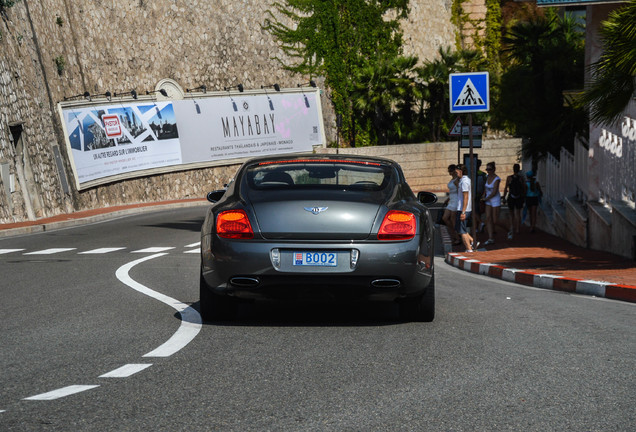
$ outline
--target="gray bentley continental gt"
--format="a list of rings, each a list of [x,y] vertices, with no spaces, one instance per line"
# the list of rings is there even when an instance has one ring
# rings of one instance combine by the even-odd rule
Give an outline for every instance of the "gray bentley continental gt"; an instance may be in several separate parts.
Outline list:
[[[417,198],[411,190],[399,165],[390,159],[345,155],[298,154],[255,158],[243,164],[226,190],[209,192],[208,199],[212,203],[202,227],[201,244],[200,311],[204,320],[227,320],[235,318],[238,301],[271,298],[327,298],[398,301],[401,319],[412,321],[433,321],[435,310],[434,256],[434,225],[427,205],[436,202],[437,198],[433,193],[420,192]]]

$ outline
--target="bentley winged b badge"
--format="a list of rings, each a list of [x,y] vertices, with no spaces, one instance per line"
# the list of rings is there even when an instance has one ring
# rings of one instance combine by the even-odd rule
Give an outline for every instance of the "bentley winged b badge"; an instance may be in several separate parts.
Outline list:
[[[304,211],[305,210],[312,213],[312,214],[316,215],[327,210],[329,208],[327,207],[304,207]]]

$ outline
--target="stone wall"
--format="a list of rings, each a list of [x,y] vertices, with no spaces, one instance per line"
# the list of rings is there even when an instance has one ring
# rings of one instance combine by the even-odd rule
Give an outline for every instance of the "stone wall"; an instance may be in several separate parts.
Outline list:
[[[40,218],[61,213],[126,203],[176,199],[203,196],[208,190],[222,187],[233,174],[237,166],[192,170],[123,181],[78,192],[74,187],[56,103],[66,98],[84,93],[126,92],[135,89],[140,93],[153,90],[158,82],[169,77],[186,89],[204,85],[213,91],[241,83],[248,89],[275,83],[287,88],[308,81],[307,77],[293,76],[271,58],[282,54],[273,38],[260,28],[272,0],[94,0],[79,2],[72,0],[22,0],[6,10],[6,15],[0,23],[0,165],[2,174],[0,192],[0,223]],[[411,0],[411,16],[403,23],[406,54],[416,55],[422,60],[434,58],[440,46],[453,46],[454,30],[450,22],[450,0]],[[327,139],[335,142],[335,126],[327,99],[323,99]],[[59,168],[55,159],[56,153],[60,155]]]

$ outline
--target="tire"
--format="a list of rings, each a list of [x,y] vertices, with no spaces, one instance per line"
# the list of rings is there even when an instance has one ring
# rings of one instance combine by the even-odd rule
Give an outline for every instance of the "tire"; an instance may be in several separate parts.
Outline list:
[[[400,318],[405,321],[428,322],[433,322],[435,315],[435,277],[433,275],[429,284],[424,294],[402,300],[399,306],[399,310]]]
[[[200,280],[200,312],[201,316],[204,321],[231,321],[237,318],[238,304],[235,299],[213,293],[206,281],[201,273]]]

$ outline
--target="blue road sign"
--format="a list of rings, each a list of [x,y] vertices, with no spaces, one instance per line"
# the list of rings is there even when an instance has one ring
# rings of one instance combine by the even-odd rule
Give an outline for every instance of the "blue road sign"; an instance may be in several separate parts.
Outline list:
[[[488,72],[476,72],[472,73],[454,73],[449,75],[450,113],[456,113],[488,112],[490,108],[489,91],[489,76]]]

